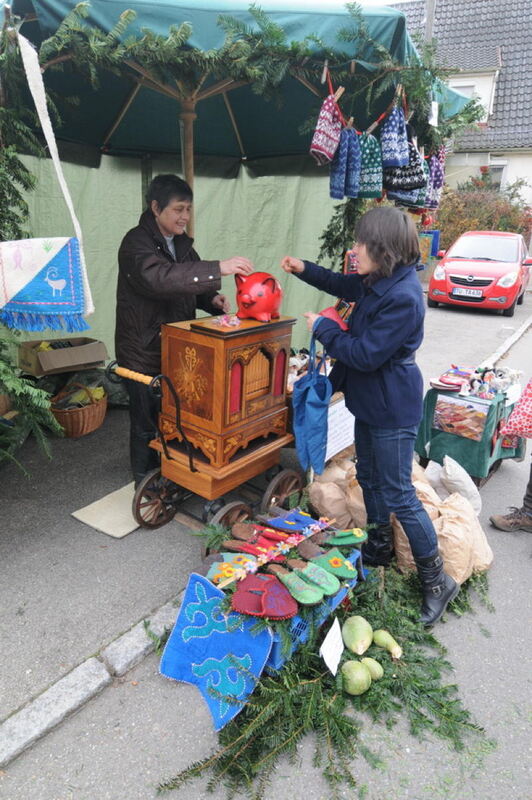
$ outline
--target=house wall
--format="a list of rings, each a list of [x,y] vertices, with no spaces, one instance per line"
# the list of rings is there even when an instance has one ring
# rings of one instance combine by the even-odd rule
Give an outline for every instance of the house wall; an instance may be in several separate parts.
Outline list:
[[[488,73],[462,72],[458,75],[451,75],[447,82],[450,87],[470,97],[476,97],[485,109],[485,115],[482,121],[486,122],[493,109],[494,94],[496,90],[496,85],[497,71],[495,70]]]
[[[501,165],[505,161],[502,177],[502,186],[510,184],[518,179],[523,178],[528,181],[529,185],[524,187],[521,194],[526,203],[532,205],[532,150],[515,152],[469,153],[452,153],[447,157],[445,175],[447,184],[452,188],[474,176],[479,177],[480,167]]]

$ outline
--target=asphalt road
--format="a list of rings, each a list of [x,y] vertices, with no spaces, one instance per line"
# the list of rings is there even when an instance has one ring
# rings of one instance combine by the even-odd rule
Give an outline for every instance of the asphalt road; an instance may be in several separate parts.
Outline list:
[[[2,468],[0,624],[1,660],[0,721],[183,589],[188,573],[199,564],[199,545],[183,526],[174,522],[155,532],[140,530],[118,541],[88,528],[70,516],[71,512],[127,483],[127,412],[113,410],[100,430],[80,440],[53,441],[53,460],[49,463],[29,441],[20,456],[33,475],[30,483],[11,466]],[[386,770],[372,771],[361,757],[355,767],[367,800],[443,798],[489,800],[530,800],[530,601],[531,535],[497,533],[487,522],[489,515],[521,502],[529,467],[528,457],[523,463],[507,461],[481,490],[483,505],[481,519],[496,557],[490,578],[494,614],[479,606],[476,615],[450,619],[435,631],[447,648],[464,703],[499,745],[492,753],[479,749],[457,756],[439,742],[414,739],[400,725],[391,731],[367,724],[364,736],[387,760]],[[194,688],[159,677],[156,656],[151,656],[11,763],[0,777],[0,797],[9,800],[134,800],[154,797],[157,782],[212,751],[216,740],[206,708]],[[493,313],[440,308],[427,311],[426,338],[418,357],[426,382],[453,363],[476,365],[500,347],[530,317],[532,301],[530,294],[511,319]],[[302,744],[300,766],[282,765],[275,775],[266,797],[316,800],[330,796],[320,774],[311,766],[312,742]],[[532,327],[511,350],[503,362],[532,375]],[[192,784],[174,797],[205,798],[203,784]]]

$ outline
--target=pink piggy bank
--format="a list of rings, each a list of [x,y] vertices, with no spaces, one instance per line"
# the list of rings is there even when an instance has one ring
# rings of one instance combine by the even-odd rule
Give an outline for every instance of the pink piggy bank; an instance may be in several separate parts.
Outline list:
[[[236,274],[235,279],[237,287],[237,295],[236,299],[238,307],[237,316],[241,319],[249,318],[268,323],[273,318],[279,318],[279,310],[282,298],[282,291],[279,281],[272,275],[265,272],[256,272],[246,277]]]

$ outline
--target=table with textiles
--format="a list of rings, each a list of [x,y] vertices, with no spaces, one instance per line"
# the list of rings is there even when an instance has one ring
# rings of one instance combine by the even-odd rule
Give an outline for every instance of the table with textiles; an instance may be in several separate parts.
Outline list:
[[[491,471],[498,466],[503,459],[511,458],[522,460],[525,454],[526,441],[518,437],[504,437],[499,432],[515,405],[506,405],[506,393],[498,393],[491,399],[483,399],[473,396],[461,396],[455,392],[446,392],[436,389],[429,389],[425,395],[423,417],[418,432],[415,448],[423,463],[432,460],[441,464],[446,454],[459,463],[477,483],[488,477]]]

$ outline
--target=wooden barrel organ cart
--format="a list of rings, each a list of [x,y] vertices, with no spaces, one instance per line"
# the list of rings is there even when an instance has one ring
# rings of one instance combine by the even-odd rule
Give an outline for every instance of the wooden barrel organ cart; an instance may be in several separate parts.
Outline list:
[[[116,367],[116,374],[147,383],[162,396],[157,437],[149,445],[161,454],[161,468],[147,475],[137,488],[133,503],[133,514],[141,526],[156,528],[170,521],[186,497],[194,494],[206,499],[201,520],[227,525],[253,516],[258,507],[262,513],[274,506],[283,506],[294,493],[299,500],[305,480],[299,471],[279,468],[281,449],[294,441],[287,429],[286,383],[291,341],[291,329],[296,319],[281,317],[265,323],[250,319],[241,321],[238,327],[222,326],[211,318],[162,325],[162,375],[153,378]],[[226,504],[223,495],[264,473],[270,481],[264,489],[252,487],[260,493],[258,504],[234,500]]]

